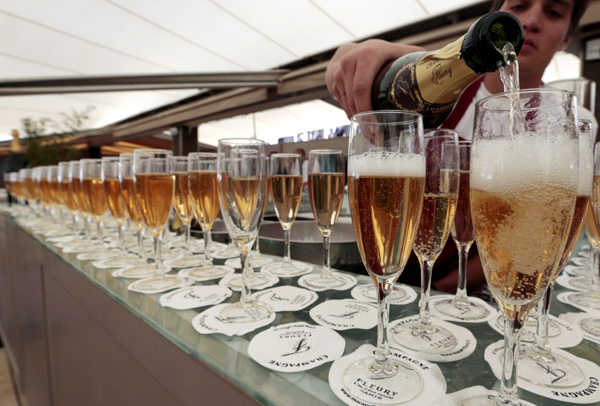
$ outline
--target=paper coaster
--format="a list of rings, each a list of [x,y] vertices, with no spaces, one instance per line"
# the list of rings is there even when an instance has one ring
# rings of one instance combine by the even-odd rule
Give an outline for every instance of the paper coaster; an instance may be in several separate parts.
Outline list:
[[[76,256],[76,259],[81,261],[96,260],[103,260],[113,258],[119,256],[120,252],[116,250],[107,251],[101,250],[97,250],[99,251],[81,253]]]
[[[232,295],[232,293],[230,289],[217,285],[210,285],[206,286],[194,286],[183,288],[170,292],[166,293],[161,296],[159,301],[162,306],[173,308],[179,310],[183,310],[219,304]]]
[[[344,299],[340,300],[328,300],[312,308],[309,313],[312,319],[319,324],[339,331],[351,329],[371,329],[377,325],[377,305],[350,299]]]
[[[587,276],[587,277],[591,276],[591,271],[589,266],[581,266],[567,265],[564,269],[564,271],[568,274],[572,276]]]
[[[494,391],[489,390],[482,386],[474,386],[449,394],[444,395],[436,402],[431,406],[462,406],[463,402],[467,399],[486,396],[493,401],[498,393]],[[529,402],[523,400],[519,400],[519,406],[537,406]]]
[[[225,277],[234,273],[235,269],[225,266],[214,265],[212,269],[208,270],[204,270],[201,274],[196,274],[197,271],[202,270],[202,268],[187,268],[182,270],[178,272],[178,275],[182,277],[188,277],[200,282],[218,279]]]
[[[271,263],[273,263],[274,259],[263,256],[256,258],[250,258],[250,265],[254,268],[260,268]],[[237,269],[241,269],[241,260],[238,256],[238,258],[232,258],[225,261],[225,265],[227,265]]]
[[[390,304],[395,305],[404,305],[413,302],[418,296],[415,290],[406,285],[400,284],[396,284],[392,292],[388,298]],[[350,293],[353,298],[362,302],[377,303],[377,291],[374,284],[369,283],[367,284],[362,284],[354,287]]]
[[[581,312],[579,313],[571,313],[561,314],[559,317],[560,320],[565,321],[577,326],[581,329],[584,339],[600,344],[600,312]]]
[[[202,334],[211,334],[218,333],[230,336],[236,335],[240,336],[267,325],[271,323],[275,320],[276,314],[274,311],[269,317],[253,322],[242,322],[238,323],[232,322],[225,322],[220,317],[221,310],[231,304],[226,303],[214,306],[197,315],[192,321],[192,325],[196,331]]]
[[[204,253],[205,247],[204,240],[197,240],[191,243],[191,248],[192,252],[197,253]],[[211,254],[222,250],[228,247],[228,245],[220,243],[213,241],[211,244],[211,248],[210,250]],[[235,254],[239,256],[239,251]]]
[[[306,308],[318,299],[318,294],[309,290],[292,286],[281,286],[254,293],[252,296],[254,300],[269,304],[276,312],[291,311],[297,311]]]
[[[60,227],[62,228],[52,230],[42,233],[43,236],[47,238],[50,237],[57,237],[69,235],[72,235],[72,231],[68,229],[64,228]]]
[[[442,320],[466,323],[482,323],[491,320],[496,316],[497,310],[481,299],[473,297],[468,297],[469,301],[482,306],[482,314],[480,314],[478,318],[472,319],[467,319],[449,316],[437,310],[435,304],[443,300],[453,300],[455,295],[442,295],[440,296],[432,296],[430,300],[430,312],[432,316]],[[469,317],[469,310],[466,310],[463,314],[467,317]]]
[[[450,362],[460,360],[465,358],[472,354],[476,347],[477,341],[473,334],[466,328],[438,319],[432,317],[431,319],[434,326],[438,326],[447,330],[456,337],[455,345],[451,346],[446,342],[437,343],[435,342],[429,342],[432,348],[437,348],[448,345],[448,349],[444,353],[431,354],[412,350],[403,346],[394,339],[394,333],[396,329],[403,325],[413,323],[417,321],[419,317],[418,315],[413,315],[390,322],[388,329],[390,333],[390,345],[396,348],[400,351],[417,356],[428,361],[441,362]],[[423,337],[424,340],[428,340],[428,337]]]
[[[577,298],[581,296],[585,292],[563,292],[557,295],[557,299],[561,302],[572,306],[584,311],[599,311],[591,307],[586,306],[585,304],[578,301]]]
[[[582,276],[576,277],[564,275],[560,275],[556,280],[556,284],[557,283],[561,286],[574,291],[583,292],[588,290],[583,288],[582,289],[581,285],[575,284],[570,283],[573,282],[577,283],[577,281],[582,282],[580,281],[586,280],[588,281],[587,285],[590,286],[592,282],[589,282],[589,278]]]
[[[66,246],[62,251],[66,254],[72,253],[76,254],[83,253],[88,253],[98,251],[98,245],[94,244],[91,244],[84,243],[74,246]]]
[[[164,247],[161,251],[161,261],[168,261],[176,259],[183,256],[184,255],[184,251],[180,248],[168,249],[164,249]],[[152,255],[148,255],[149,260],[150,259],[154,259],[154,253],[150,254]]]
[[[262,267],[260,270],[261,273],[268,274],[276,276],[280,278],[288,278],[295,277],[307,274],[312,272],[313,266],[302,262],[296,261],[292,261],[293,266],[300,268],[301,272],[291,275],[281,275],[278,273],[273,273],[272,271],[280,267],[283,262],[272,263]]]
[[[93,262],[92,265],[99,269],[109,269],[122,268],[128,266],[134,265],[139,261],[139,257],[131,254],[124,258],[120,256],[109,259],[102,260]]]
[[[581,330],[577,326],[560,319],[552,315],[549,315],[549,330],[550,344],[552,348],[568,348],[576,346],[582,341],[583,337]],[[534,342],[537,326],[537,322],[526,321],[521,330],[521,342]],[[487,322],[491,327],[500,334],[504,335],[504,313],[498,310],[497,317]]]
[[[589,266],[589,264],[590,258],[576,257],[571,259],[570,263],[571,262],[576,265],[581,266]]]
[[[254,277],[258,277],[265,281],[265,283],[257,285],[251,285],[251,290],[260,290],[265,289],[274,285],[279,282],[279,278],[275,276],[267,274],[258,274]],[[219,281],[219,285],[228,287],[234,291],[240,292],[242,289],[242,287],[238,285],[233,286],[229,283],[231,279],[236,278],[242,278],[242,273],[233,274],[233,273],[224,277]]]
[[[325,363],[335,361],[343,355],[345,347],[345,339],[336,332],[326,327],[311,325],[304,322],[299,322],[272,327],[256,335],[251,341],[247,349],[248,355],[258,363],[266,368],[281,372],[296,372],[309,370]]]
[[[117,277],[131,279],[139,279],[146,278],[155,274],[155,269],[153,265],[147,264],[139,264],[122,268],[115,271],[112,274],[113,277]]]
[[[232,249],[230,252],[227,248],[223,249],[217,251],[211,252],[211,256],[214,258],[219,259],[225,259],[239,257],[240,253],[238,249],[235,253]]]
[[[72,235],[67,235],[69,236],[55,237],[51,238],[47,238],[47,242],[48,241],[52,243],[61,243],[70,242],[76,239],[77,238]]]
[[[301,286],[316,292],[322,292],[328,290],[332,290],[343,291],[351,288],[356,285],[357,281],[355,277],[349,274],[339,272],[335,272],[335,276],[344,280],[345,282],[343,285],[337,286],[326,287],[314,285],[312,282],[315,278],[319,278],[320,274],[320,270],[319,273],[314,273],[306,275],[300,277],[298,281],[299,286]]]
[[[180,269],[183,268],[198,267],[203,265],[206,261],[204,255],[195,255],[192,257],[187,257],[183,256],[176,259],[171,260],[167,261],[172,268]]]
[[[552,349],[554,353],[570,360],[580,367],[585,376],[583,383],[574,387],[564,388],[552,388],[533,384],[523,379],[518,379],[518,386],[528,391],[545,397],[551,399],[566,403],[585,404],[600,402],[600,367],[592,362],[575,356],[566,351],[559,349]],[[488,346],[485,351],[485,359],[490,366],[495,376],[500,379],[502,372],[502,362],[504,342],[505,341],[501,340]],[[558,372],[541,366],[539,371],[541,375],[545,373],[556,375]]]
[[[154,278],[154,276],[138,280],[132,283],[128,286],[128,290],[133,291],[138,293],[149,294],[154,294],[164,292],[171,290],[185,287],[193,285],[195,281],[190,278],[186,279],[180,278],[180,282],[174,285],[170,279],[176,277],[173,275],[165,275],[169,278],[162,281],[158,281],[152,284],[152,286],[148,288],[144,288],[139,286],[146,283],[150,279]]]
[[[400,362],[410,367],[417,372],[421,379],[422,387],[414,389],[420,390],[417,396],[403,403],[391,403],[390,397],[397,389],[393,385],[386,389],[386,379],[377,380],[364,377],[358,377],[351,384],[350,390],[344,386],[344,374],[352,364],[362,359],[373,357],[375,350],[374,346],[365,343],[354,352],[335,361],[332,365],[329,372],[329,383],[333,392],[345,403],[352,406],[377,406],[383,404],[389,405],[416,406],[430,405],[445,394],[447,385],[444,377],[439,367],[434,364],[403,353],[392,350],[390,352],[394,361]]]

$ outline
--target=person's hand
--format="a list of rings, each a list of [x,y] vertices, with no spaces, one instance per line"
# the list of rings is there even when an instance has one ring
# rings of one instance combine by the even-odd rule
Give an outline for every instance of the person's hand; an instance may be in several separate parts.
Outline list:
[[[407,45],[395,44],[381,40],[368,40],[361,43],[351,43],[343,45],[336,51],[326,70],[326,82],[329,90],[341,104],[349,119],[356,113],[372,110],[371,101],[372,86],[376,76],[385,64],[409,53],[424,51],[421,47]]]

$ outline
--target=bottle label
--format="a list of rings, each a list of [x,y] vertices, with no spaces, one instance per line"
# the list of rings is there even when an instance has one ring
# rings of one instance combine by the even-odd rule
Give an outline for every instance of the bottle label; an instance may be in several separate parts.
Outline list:
[[[407,64],[396,73],[391,94],[391,101],[400,109],[421,111],[425,115],[431,114],[435,115],[443,113],[452,108],[456,100],[468,85],[481,76],[472,70],[461,57],[461,47],[464,36],[437,51],[425,53],[416,63]],[[413,108],[407,109],[402,106],[403,100],[407,96],[411,97]]]

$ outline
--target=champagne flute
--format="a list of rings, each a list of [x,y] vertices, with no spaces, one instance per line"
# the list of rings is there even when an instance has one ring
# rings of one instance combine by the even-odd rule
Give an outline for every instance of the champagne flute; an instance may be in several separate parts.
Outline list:
[[[119,171],[119,157],[104,157],[101,161],[101,180],[105,198],[110,212],[117,225],[119,248],[120,253],[119,258],[111,260],[110,265],[116,267],[126,266],[130,263],[125,246],[125,229],[127,221],[126,210],[126,205],[120,190]]]
[[[253,267],[260,267],[264,266],[273,262],[272,258],[261,257],[260,253],[260,249],[259,245],[260,235],[256,239],[256,241],[251,252],[250,260],[252,272],[251,273],[252,277],[255,277]],[[267,178],[265,196],[263,207],[263,214],[258,224],[258,229],[260,234],[260,228],[265,215],[267,209],[271,186],[270,178]],[[269,163],[271,158],[266,157],[264,162],[265,164],[264,169],[264,173],[269,174],[270,168]],[[231,285],[231,279],[230,282]]]
[[[240,250],[240,259],[242,266],[243,287],[242,288],[240,302],[225,307],[221,312],[221,318],[229,322],[249,322],[265,319],[273,314],[273,310],[270,305],[255,301],[250,295],[250,287],[248,283],[248,273],[250,269],[249,257],[251,248],[258,235],[258,222],[262,215],[263,205],[265,194],[267,177],[264,171],[264,142],[256,139],[221,139],[218,144],[217,173],[219,201],[224,221],[230,236]]]
[[[370,404],[374,401],[361,388],[375,385],[393,396],[386,403],[393,404],[405,402],[414,398],[422,391],[423,381],[419,373],[409,365],[389,356],[389,346],[387,334],[389,318],[389,296],[409,257],[415,239],[422,206],[425,180],[425,161],[423,141],[422,115],[399,111],[362,112],[352,117],[349,149],[348,172],[348,188],[352,222],[362,260],[377,289],[378,317],[376,356],[358,360],[347,369],[344,375],[344,387],[357,398]]]
[[[576,205],[578,182],[578,138],[575,97],[571,93],[547,89],[531,89],[491,96],[478,102],[476,106],[474,135],[472,148],[470,177],[472,216],[479,251],[486,279],[495,298],[506,316],[501,386],[497,398],[478,397],[467,400],[464,404],[493,405],[518,405],[517,382],[521,326],[530,310],[536,305],[551,282],[564,250]],[[515,133],[511,124],[520,106],[525,132]]]
[[[447,329],[434,325],[430,317],[429,305],[432,270],[435,261],[442,251],[447,241],[453,224],[458,200],[459,174],[458,132],[442,129],[425,132],[424,138],[427,163],[426,177],[423,204],[417,235],[413,249],[419,260],[421,267],[421,293],[419,318],[414,323],[407,323],[395,328],[393,335],[394,340],[402,346],[415,351],[432,354],[444,353],[452,349],[457,343],[456,337]]]
[[[48,166],[48,170],[47,174],[48,178],[48,187],[51,203],[52,201],[51,211],[51,215],[54,215],[54,213],[58,212],[59,222],[60,220],[60,225],[64,224],[63,214],[63,210],[64,206],[61,201],[59,184],[58,179],[58,165],[51,165],[53,166]]]
[[[34,209],[35,192],[33,188],[32,169],[24,168],[19,171],[19,176],[22,193],[26,201],[27,205],[33,214],[35,214]]]
[[[91,209],[87,206],[87,201],[84,196],[81,179],[81,161],[71,161],[69,164],[69,178],[72,191],[76,199],[79,208],[79,212],[84,220],[84,233],[85,247],[94,248],[92,241],[90,227],[91,219]]]
[[[80,181],[81,189],[84,201],[91,218],[96,222],[97,230],[97,243],[101,248],[101,252],[107,252],[104,248],[103,229],[103,221],[107,211],[108,207],[103,188],[101,176],[102,159],[82,159],[80,162]]]
[[[342,151],[330,150],[313,150],[309,152],[308,175],[308,187],[311,206],[315,221],[323,237],[323,266],[320,274],[305,280],[306,284],[320,288],[335,288],[345,284],[346,280],[331,271],[330,264],[330,238],[340,213],[344,196],[345,180],[345,172]]]
[[[484,318],[489,312],[486,307],[478,303],[469,300],[466,289],[467,281],[467,273],[468,253],[472,244],[475,240],[475,236],[471,217],[469,171],[470,167],[471,141],[460,141],[458,144],[458,149],[460,172],[459,192],[455,218],[452,225],[451,234],[454,241],[457,247],[459,259],[459,270],[457,291],[453,298],[436,301],[434,305],[437,311],[451,317],[463,320],[478,320]]]
[[[145,225],[154,238],[154,260],[155,276],[146,280],[137,286],[141,289],[152,290],[177,286],[182,281],[178,276],[164,274],[169,270],[162,265],[161,254],[161,235],[167,224],[173,202],[175,187],[175,177],[173,173],[172,151],[157,149],[134,149],[132,172],[135,197],[140,208]]]
[[[302,193],[303,179],[301,172],[301,156],[298,154],[273,154],[271,158],[270,175],[272,199],[278,219],[284,231],[284,261],[279,266],[270,268],[270,273],[280,276],[289,277],[301,274],[304,270],[294,265],[291,260],[290,253],[290,238],[291,228],[295,220],[300,205]]]
[[[71,187],[71,181],[69,177],[70,162],[60,162],[59,164],[58,177],[61,199],[68,210],[71,217],[73,236],[76,237],[78,232],[77,227],[77,217],[78,205],[76,197]]]

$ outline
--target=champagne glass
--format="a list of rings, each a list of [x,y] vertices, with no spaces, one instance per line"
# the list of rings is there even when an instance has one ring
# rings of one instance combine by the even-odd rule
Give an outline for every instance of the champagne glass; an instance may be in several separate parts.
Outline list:
[[[60,162],[58,166],[58,177],[61,200],[63,201],[71,216],[73,236],[77,236],[77,217],[78,205],[76,197],[71,187],[71,181],[69,177],[70,162]]]
[[[19,173],[20,184],[22,189],[22,193],[26,201],[28,206],[34,215],[34,208],[35,194],[33,184],[32,169],[26,168],[20,170]]]
[[[111,214],[117,225],[119,248],[120,253],[119,258],[111,260],[111,265],[115,267],[122,267],[130,263],[125,246],[125,229],[127,221],[126,210],[126,205],[120,190],[119,171],[119,157],[104,157],[101,161],[101,177],[102,185],[107,204]]]
[[[61,201],[59,184],[58,179],[58,165],[48,166],[47,176],[48,178],[48,185],[49,195],[51,203],[51,214],[53,217],[57,211],[60,223],[60,225],[64,224],[63,213],[63,205]]]
[[[142,277],[146,276],[150,273],[154,272],[154,267],[149,265],[145,254],[145,250],[143,238],[143,234],[145,227],[141,209],[135,196],[133,176],[133,153],[123,153],[119,155],[119,174],[120,190],[125,203],[126,211],[131,223],[137,234],[138,244],[138,266],[121,271],[121,275],[129,277]]]
[[[16,202],[19,203],[20,195],[20,185],[19,176],[18,172],[11,172],[9,175],[10,180],[11,184],[11,189],[12,195]]]
[[[91,218],[96,222],[97,230],[97,243],[104,253],[103,223],[108,207],[103,188],[101,176],[102,163],[102,159],[82,159],[80,162],[80,181],[81,189],[87,210],[88,210]]]
[[[274,313],[270,305],[258,302],[252,299],[248,282],[248,273],[250,269],[249,257],[251,248],[258,235],[258,222],[262,215],[263,205],[265,194],[267,177],[264,171],[264,142],[256,139],[221,139],[218,145],[217,171],[219,202],[224,221],[229,234],[239,249],[242,268],[243,284],[240,302],[225,307],[221,313],[221,318],[229,322],[249,322],[265,319]]]
[[[421,293],[419,318],[414,322],[398,326],[393,332],[393,338],[400,345],[415,351],[433,354],[448,352],[457,344],[457,339],[449,330],[434,325],[430,317],[429,303],[432,272],[434,263],[446,244],[454,219],[458,200],[459,172],[458,133],[454,131],[442,129],[425,132],[424,140],[427,165],[423,204],[417,235],[413,249],[419,260],[421,267]]]
[[[470,195],[470,188],[469,177],[471,145],[471,141],[460,141],[458,144],[458,151],[460,171],[460,178],[458,199],[454,222],[453,221],[451,232],[452,237],[457,247],[459,258],[459,270],[457,291],[453,298],[437,301],[435,302],[434,307],[441,313],[454,318],[465,320],[478,320],[485,316],[488,311],[483,305],[469,300],[466,289],[467,281],[467,274],[468,252],[475,239],[471,216]]]
[[[348,172],[348,188],[352,222],[362,260],[377,288],[378,318],[376,356],[358,360],[347,369],[344,376],[344,387],[356,397],[370,404],[374,400],[362,392],[361,388],[375,385],[388,393],[396,393],[387,403],[392,404],[405,402],[414,398],[422,391],[423,381],[419,373],[409,365],[389,356],[389,346],[387,334],[389,318],[389,296],[409,257],[411,248],[415,240],[422,205],[425,180],[425,161],[423,141],[422,115],[399,111],[362,112],[352,117],[349,149]]]
[[[304,281],[309,285],[319,288],[332,288],[344,285],[346,281],[330,270],[330,237],[339,216],[343,201],[345,184],[345,171],[342,151],[330,150],[313,150],[309,152],[308,175],[308,187],[311,206],[315,221],[323,237],[323,265],[321,273]]]
[[[290,238],[291,228],[295,220],[300,205],[302,193],[303,179],[301,172],[301,156],[298,154],[273,154],[271,158],[270,175],[272,199],[278,219],[284,231],[284,260],[276,267],[270,269],[271,273],[279,276],[290,277],[303,273],[303,269],[296,266],[292,263],[290,255]]]
[[[158,149],[134,149],[132,170],[134,191],[145,224],[154,239],[154,260],[155,276],[138,285],[139,288],[151,290],[176,286],[182,281],[178,276],[164,274],[169,270],[163,267],[161,257],[161,235],[167,224],[173,201],[175,188],[175,179],[172,166],[172,152]]]
[[[578,138],[575,97],[570,93],[548,89],[531,89],[491,96],[478,102],[476,108],[470,179],[472,215],[479,251],[486,279],[495,298],[506,316],[501,386],[497,398],[479,397],[468,400],[467,404],[492,405],[518,405],[517,382],[521,326],[530,310],[536,305],[551,282],[564,250],[576,205],[578,186]],[[517,133],[513,131],[512,119],[520,115],[525,132]]]
[[[272,258],[261,257],[259,244],[260,236],[256,238],[256,241],[251,252],[250,260],[252,272],[251,273],[252,277],[255,276],[253,268],[256,267],[260,267],[264,266],[273,262]],[[271,186],[270,178],[267,178],[265,196],[263,207],[263,214],[258,224],[258,229],[260,234],[260,228],[265,215],[267,209]],[[264,163],[264,173],[269,174],[270,168],[269,164],[270,158],[266,156]],[[231,285],[231,279],[230,282]]]
[[[537,306],[537,329],[534,343],[521,352],[520,359],[519,378],[527,380],[538,385],[558,388],[573,387],[583,382],[584,378],[583,371],[575,363],[564,357],[552,353],[549,340],[549,310],[553,285],[556,278],[563,270],[570,258],[579,240],[585,215],[587,210],[594,210],[593,207],[588,208],[592,191],[592,183],[594,175],[594,166],[593,137],[591,129],[591,122],[584,120],[579,120],[579,169],[576,205],[566,244],[552,280]],[[598,174],[600,175],[600,151],[596,151],[597,157]],[[600,194],[600,176],[599,178],[596,193]]]
[[[86,243],[85,245],[91,248],[94,247],[91,236],[90,228],[90,224],[92,220],[91,213],[91,209],[87,206],[87,201],[84,196],[81,179],[81,161],[71,161],[69,164],[69,178],[73,194],[75,197],[79,208],[79,212],[84,220],[84,239]]]

